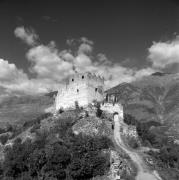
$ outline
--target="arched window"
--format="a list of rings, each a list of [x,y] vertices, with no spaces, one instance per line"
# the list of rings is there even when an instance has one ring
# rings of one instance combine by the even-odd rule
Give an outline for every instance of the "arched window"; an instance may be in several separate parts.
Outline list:
[[[74,79],[71,80],[74,81]]]
[[[97,92],[98,88],[95,88],[95,92]]]
[[[77,94],[79,91],[79,89],[77,89]]]
[[[84,79],[84,76],[82,76],[82,79]]]

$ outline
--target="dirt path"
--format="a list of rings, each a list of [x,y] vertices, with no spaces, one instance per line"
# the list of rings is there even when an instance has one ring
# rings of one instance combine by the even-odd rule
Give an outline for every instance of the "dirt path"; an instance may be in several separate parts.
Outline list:
[[[121,137],[120,130],[120,122],[118,114],[114,115],[114,121],[115,125],[114,132],[114,137],[117,144],[121,148],[127,153],[135,164],[138,170],[138,171],[137,175],[135,179],[138,180],[162,180],[156,171],[150,171],[141,157],[138,153],[129,149],[124,143]]]

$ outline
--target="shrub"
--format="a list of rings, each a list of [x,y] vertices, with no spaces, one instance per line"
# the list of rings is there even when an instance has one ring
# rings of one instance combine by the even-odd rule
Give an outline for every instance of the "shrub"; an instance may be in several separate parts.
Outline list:
[[[38,117],[33,119],[29,121],[26,121],[23,126],[25,128],[27,128],[35,124],[40,124],[41,120],[45,119],[51,116],[53,114],[49,113],[44,113],[38,116]]]
[[[64,112],[63,108],[60,108],[58,112],[60,114]]]
[[[35,142],[28,140],[22,143],[22,141],[17,139],[12,147],[8,148],[5,155],[5,160],[2,166],[2,169],[4,178],[15,179],[24,179],[25,176],[29,178],[36,179],[77,179],[90,179],[95,176],[102,175],[109,169],[109,156],[102,150],[105,150],[112,146],[112,142],[106,137],[99,137],[101,136],[94,137],[78,135],[71,134],[71,129],[72,125],[71,120],[67,119],[66,121],[60,121],[56,130],[56,132],[52,131],[50,133],[39,133]],[[52,137],[53,133],[57,133],[57,132],[61,134],[54,142],[53,139],[49,141],[50,137]]]
[[[128,141],[129,146],[134,149],[138,148],[139,146],[139,145],[136,139],[134,138],[130,138]]]
[[[4,146],[7,141],[9,137],[8,135],[1,135],[0,137],[0,141]]]
[[[37,124],[34,124],[30,131],[32,133],[33,133],[38,129],[40,128],[40,124],[36,123]]]
[[[96,104],[97,111],[96,112],[96,116],[100,118],[102,116],[102,112],[103,112],[100,108],[100,103],[98,101]]]
[[[1,128],[0,129],[0,134],[7,132],[6,131],[5,129]]]

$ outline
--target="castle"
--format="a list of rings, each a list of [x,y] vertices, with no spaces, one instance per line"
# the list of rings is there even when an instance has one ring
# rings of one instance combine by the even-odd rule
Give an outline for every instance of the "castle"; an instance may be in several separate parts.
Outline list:
[[[84,107],[93,102],[93,101],[102,102],[104,98],[104,78],[88,72],[89,73],[75,73],[74,75],[70,76],[66,82],[66,85],[58,90],[58,93],[55,100],[55,110],[57,111],[60,109],[74,108],[75,106]]]

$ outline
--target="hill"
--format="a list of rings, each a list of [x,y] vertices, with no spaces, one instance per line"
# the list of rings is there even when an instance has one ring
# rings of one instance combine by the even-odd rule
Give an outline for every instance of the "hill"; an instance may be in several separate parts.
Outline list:
[[[156,130],[165,132],[169,136],[173,136],[179,139],[179,74],[166,74],[156,73],[152,75],[131,83],[123,83],[106,91],[106,93],[111,94],[115,94],[119,102],[123,104],[124,106],[125,113],[129,114],[133,116],[138,120],[143,122],[153,121],[158,122],[162,125]]]
[[[16,126],[19,125],[19,128],[13,127],[6,131],[2,127],[1,140],[9,144],[12,142],[18,143],[17,140],[21,139],[22,143],[17,144],[20,148],[24,148],[24,153],[16,152],[16,146],[8,151],[12,157],[8,155],[2,155],[2,160],[5,156],[5,165],[3,168],[5,177],[17,164],[19,156],[26,165],[29,157],[38,162],[40,157],[44,157],[44,151],[47,159],[50,157],[50,161],[45,161],[45,165],[39,172],[45,176],[49,175],[43,168],[51,167],[47,162],[51,162],[57,164],[62,160],[69,165],[70,169],[72,167],[76,177],[73,179],[78,179],[85,173],[77,169],[81,163],[86,168],[91,167],[91,162],[98,163],[103,170],[99,169],[101,173],[92,172],[91,178],[97,175],[106,175],[106,172],[109,172],[109,158],[102,158],[109,156],[108,152],[109,147],[114,149],[118,146],[108,146],[98,152],[94,147],[98,147],[93,142],[101,146],[101,143],[113,142],[113,125],[108,114],[102,113],[100,117],[97,116],[96,107],[88,108],[88,112],[84,109],[69,110],[53,115],[49,113],[43,114],[47,108],[53,104],[56,92],[52,92],[44,95],[12,95],[8,94],[1,99],[0,104],[0,121],[1,127],[8,123]],[[179,139],[179,77],[177,74],[166,74],[156,73],[152,75],[131,83],[123,83],[106,91],[109,94],[114,94],[118,97],[119,102],[123,104],[125,113],[131,115],[139,122],[145,123],[145,127],[136,128],[140,142],[144,139],[153,139],[151,144],[143,144],[149,147],[149,151],[152,144],[157,145],[153,148],[161,149],[161,153],[158,151],[155,152],[151,151],[143,156],[152,157],[152,163],[151,168],[157,169],[163,179],[172,179],[170,173],[177,174],[176,165],[174,166],[177,157],[178,164],[178,152],[174,152],[170,150],[179,150],[175,143],[171,145],[170,141],[164,144],[166,140],[166,136],[156,136],[155,139],[151,132],[162,133],[168,136],[173,136]],[[132,166],[130,160],[124,156],[124,152],[118,147],[122,161],[127,163],[128,170]],[[76,155],[75,150],[84,156],[74,159],[65,159],[62,153],[67,152],[67,155]],[[130,136],[123,137],[127,145],[131,145]],[[57,172],[61,172],[61,166],[54,165]],[[28,164],[26,173],[31,175],[31,169],[27,169],[32,165]],[[85,153],[89,151],[90,155],[95,155],[89,159],[81,158],[90,156]],[[72,172],[67,168],[66,166],[62,169],[66,172]],[[146,132],[141,132],[146,126],[153,128],[148,128]],[[168,168],[168,161],[170,156],[172,159]],[[165,176],[162,171],[166,172],[167,168],[169,172]],[[130,170],[128,175],[132,175],[133,170]],[[51,175],[56,176],[56,170]],[[99,139],[100,136],[105,137],[105,139]],[[19,176],[23,176],[23,168],[22,171]],[[128,172],[125,167],[123,172]],[[17,174],[11,174],[12,178]],[[167,160],[163,163],[161,159]],[[59,157],[58,162],[54,161]],[[39,137],[43,138],[39,141]],[[89,140],[85,141],[89,136]],[[64,147],[64,151],[60,150]],[[30,156],[26,156],[29,152]],[[159,166],[160,162],[163,166]],[[102,161],[99,161],[99,156]],[[70,150],[69,154],[67,150]],[[178,178],[172,178],[175,180]],[[33,147],[32,149],[28,147]]]
[[[45,95],[15,95],[9,94],[5,96],[4,95],[2,99],[1,97],[0,104],[0,123],[1,127],[2,127],[8,124],[14,124],[16,125],[21,124],[21,126],[24,122],[29,121],[37,117],[46,111],[44,110],[53,104],[53,97]]]

